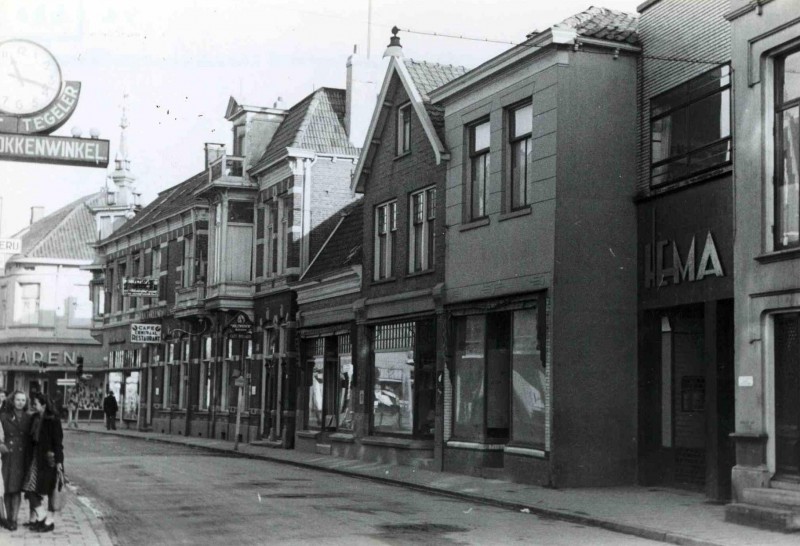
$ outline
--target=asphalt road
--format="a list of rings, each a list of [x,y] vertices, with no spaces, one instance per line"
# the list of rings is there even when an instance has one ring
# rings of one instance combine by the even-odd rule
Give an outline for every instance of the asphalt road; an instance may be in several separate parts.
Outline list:
[[[262,461],[219,455],[198,449],[111,436],[69,432],[64,436],[67,473],[83,494],[90,496],[101,513],[114,541],[122,545],[163,544],[329,544],[448,545],[481,544],[570,545],[642,545],[659,543],[568,522],[461,501],[368,481]]]

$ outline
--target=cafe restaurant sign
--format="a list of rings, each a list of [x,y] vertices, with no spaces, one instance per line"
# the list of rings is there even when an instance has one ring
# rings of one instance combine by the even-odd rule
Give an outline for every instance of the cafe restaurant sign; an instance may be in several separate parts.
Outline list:
[[[131,343],[160,343],[162,340],[162,328],[160,324],[139,324],[135,323],[131,324],[130,337]]]

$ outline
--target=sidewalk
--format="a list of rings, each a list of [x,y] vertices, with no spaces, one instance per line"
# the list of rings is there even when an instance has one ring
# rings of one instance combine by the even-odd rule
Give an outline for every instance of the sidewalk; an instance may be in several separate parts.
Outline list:
[[[374,463],[304,452],[241,444],[238,452],[233,452],[233,442],[126,430],[107,431],[100,425],[83,425],[77,432],[110,434],[147,440],[195,447],[238,456],[265,460],[383,482],[474,502],[557,518],[669,543],[693,546],[711,546],[798,545],[800,538],[797,534],[780,534],[724,522],[724,506],[709,502],[700,494],[668,489],[636,487],[591,488],[559,490],[393,465]]]
[[[112,546],[113,543],[101,519],[101,515],[91,508],[91,502],[80,494],[80,490],[71,486],[71,493],[63,510],[57,515],[55,531],[45,534],[30,531],[21,524],[28,520],[28,511],[27,502],[23,500],[19,515],[19,529],[13,533],[4,528],[0,528],[0,544],[11,546]]]

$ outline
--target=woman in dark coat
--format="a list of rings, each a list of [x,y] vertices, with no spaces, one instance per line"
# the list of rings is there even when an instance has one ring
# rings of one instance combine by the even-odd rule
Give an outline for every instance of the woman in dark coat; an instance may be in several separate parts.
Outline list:
[[[63,432],[60,419],[51,402],[41,393],[34,393],[32,397],[33,420],[30,428],[31,440],[33,448],[30,466],[23,489],[31,495],[37,501],[31,504],[37,506],[36,521],[29,528],[41,532],[49,532],[54,530],[55,507],[52,502],[52,494],[56,487],[58,479],[58,470],[63,470]],[[44,511],[43,497],[48,497],[47,512]]]
[[[7,399],[5,410],[0,413],[0,423],[3,427],[4,441],[0,449],[2,453],[2,475],[5,488],[4,501],[7,519],[6,526],[12,531],[17,529],[17,518],[21,502],[21,494],[30,458],[30,435],[31,417],[27,411],[27,395],[20,391],[16,391]]]

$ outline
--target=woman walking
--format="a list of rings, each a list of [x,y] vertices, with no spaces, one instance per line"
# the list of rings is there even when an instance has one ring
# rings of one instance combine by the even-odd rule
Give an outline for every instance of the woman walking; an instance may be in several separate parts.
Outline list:
[[[31,497],[31,504],[36,507],[36,521],[30,526],[31,530],[42,532],[52,532],[55,527],[55,513],[57,509],[53,502],[53,492],[57,486],[59,471],[63,473],[63,432],[60,419],[52,404],[43,393],[34,393],[32,397],[33,418],[30,429],[33,448],[30,466],[23,488]]]
[[[21,502],[21,494],[30,456],[30,431],[31,417],[27,411],[27,396],[22,391],[14,391],[10,398],[6,401],[5,411],[0,412],[0,423],[4,435],[2,461],[2,475],[4,487],[4,503],[6,515],[6,527],[13,532],[17,529],[17,518]]]

